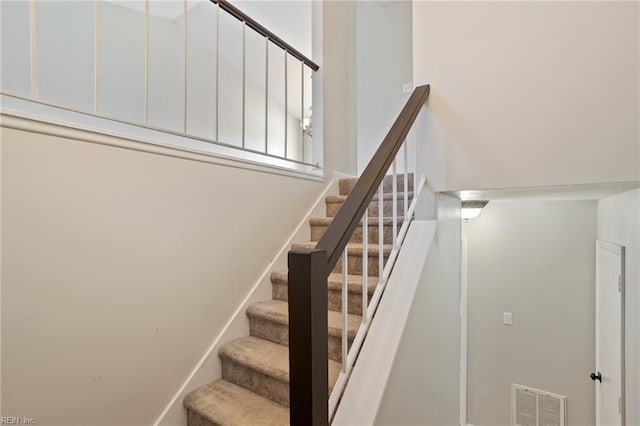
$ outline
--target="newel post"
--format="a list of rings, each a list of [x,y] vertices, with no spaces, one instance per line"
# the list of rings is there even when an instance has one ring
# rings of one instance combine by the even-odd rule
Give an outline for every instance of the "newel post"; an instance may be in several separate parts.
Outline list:
[[[292,250],[288,254],[289,363],[290,389],[290,425],[295,426],[328,426],[328,361],[327,284],[327,255],[325,250],[313,250]]]

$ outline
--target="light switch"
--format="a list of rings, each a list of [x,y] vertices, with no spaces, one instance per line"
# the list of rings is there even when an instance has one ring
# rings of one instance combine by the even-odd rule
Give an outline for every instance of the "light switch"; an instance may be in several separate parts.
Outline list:
[[[503,324],[506,325],[510,326],[513,324],[512,319],[512,313],[510,312],[504,312],[503,315]]]

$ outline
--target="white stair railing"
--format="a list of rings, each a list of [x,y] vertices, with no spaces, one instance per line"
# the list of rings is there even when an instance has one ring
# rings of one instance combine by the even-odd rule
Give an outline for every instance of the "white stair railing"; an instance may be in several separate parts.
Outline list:
[[[409,206],[409,171],[407,136],[428,97],[430,89],[427,84],[414,90],[390,130],[314,249],[290,251],[288,279],[290,412],[291,424],[326,426],[334,414],[401,248],[417,205],[417,199],[427,178],[423,177],[417,182],[417,152],[414,156],[413,173],[414,198]],[[342,260],[342,367],[332,391],[328,394],[328,362],[327,277]],[[361,255],[362,265],[362,320],[349,350],[348,283],[349,259],[359,260]],[[377,251],[369,248],[369,207],[378,193],[378,281],[372,297],[368,302],[368,285],[372,254]],[[391,182],[391,249],[384,244],[384,223],[385,185]],[[398,230],[398,163],[402,160],[403,222]],[[362,226],[362,253],[353,254],[353,245],[349,245],[358,226]],[[397,158],[402,148],[402,159]]]
[[[347,269],[344,265],[347,261],[347,248],[342,255],[342,352],[342,369],[329,398],[329,411],[330,419],[335,412],[352,370],[369,328],[390,276],[412,220],[417,206],[417,201],[426,183],[426,176],[422,176],[418,184],[414,184],[414,195],[409,206],[405,200],[404,209],[404,219],[399,231],[397,227],[397,203],[393,202],[393,214],[392,225],[394,229],[393,247],[385,264],[384,259],[384,243],[383,226],[379,226],[378,252],[379,260],[379,278],[371,299],[368,304],[368,249],[366,228],[368,223],[367,214],[363,216],[362,290],[363,294],[363,300],[362,321],[357,331],[351,347],[347,351],[348,331],[348,316],[347,312],[348,300],[348,286]],[[383,214],[382,189],[383,184],[381,184],[378,192],[379,196],[379,211],[378,218],[379,224],[383,223],[384,218]],[[408,174],[404,172],[404,199],[408,200]],[[394,184],[392,192],[392,200],[396,200],[397,194],[397,188]]]

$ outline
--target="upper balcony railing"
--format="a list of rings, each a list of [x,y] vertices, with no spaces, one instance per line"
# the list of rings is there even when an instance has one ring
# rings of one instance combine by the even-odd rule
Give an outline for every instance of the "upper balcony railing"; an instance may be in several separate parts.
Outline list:
[[[105,0],[71,2],[65,1],[32,0],[2,2],[2,71],[1,90],[4,97],[19,99],[188,138],[192,141],[237,152],[240,159],[247,154],[273,164],[290,164],[292,168],[311,171],[319,166],[312,149],[312,75],[319,67],[312,60],[226,0],[117,1]]]
[[[226,0],[210,0],[210,1],[219,5],[223,9],[254,30],[302,62],[314,71],[318,70],[319,66],[310,59],[304,55],[266,28]]]

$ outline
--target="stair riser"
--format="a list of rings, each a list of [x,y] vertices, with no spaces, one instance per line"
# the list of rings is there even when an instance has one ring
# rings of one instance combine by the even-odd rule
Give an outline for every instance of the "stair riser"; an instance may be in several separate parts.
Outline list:
[[[342,206],[344,202],[326,202],[326,217],[334,217]],[[383,200],[383,217],[392,217],[393,213],[393,200]],[[368,216],[374,218],[378,218],[379,205],[376,199],[369,204]],[[397,199],[397,204],[396,211],[398,216],[404,216],[404,199]],[[411,203],[411,198],[408,198],[409,204]]]
[[[347,179],[340,179],[339,184],[339,195],[346,195],[350,193],[354,186],[357,180],[356,178],[351,178]],[[393,188],[393,179],[391,175],[387,175],[383,180],[383,193],[391,193]],[[402,192],[404,189],[404,175],[400,174],[397,174],[397,180],[396,187],[398,192]],[[408,185],[409,191],[413,191],[413,185],[414,187],[413,178],[413,173],[409,173],[408,178]]]
[[[311,241],[318,241],[326,231],[329,225],[311,225]],[[377,224],[368,225],[368,234],[367,239],[370,244],[378,244],[379,232],[379,228]],[[383,226],[383,232],[384,244],[392,244],[393,240],[393,227],[390,223]],[[363,243],[363,234],[362,236],[363,226],[357,226],[350,240],[351,243]],[[397,226],[397,232],[399,232],[403,222],[398,219]]]
[[[282,405],[288,407],[289,405],[289,383],[279,380],[241,364],[231,359],[222,357],[222,378]]]
[[[359,293],[349,293],[348,299],[348,314],[362,315],[362,295]],[[340,290],[328,290],[328,310],[341,312],[342,306],[342,294]],[[288,286],[283,283],[273,283],[272,288],[272,298],[275,300],[288,301]],[[370,291],[369,300],[370,300],[373,293]]]
[[[250,332],[251,336],[288,346],[289,342],[288,335],[288,325],[278,323],[260,318],[250,318]],[[329,336],[328,341],[328,358],[340,362],[342,357],[341,350],[341,337]],[[350,348],[353,339],[350,339],[348,343]]]
[[[347,273],[354,275],[362,275],[362,267],[363,263],[362,254],[354,255],[348,255]],[[373,256],[368,256],[368,277],[379,276],[378,272],[379,268],[378,263],[379,259],[377,255]],[[342,273],[342,261],[340,258],[332,272],[338,273]],[[384,258],[386,264],[388,257],[386,254]]]
[[[187,409],[187,426],[218,426],[217,424],[212,422],[195,412],[191,410]]]

